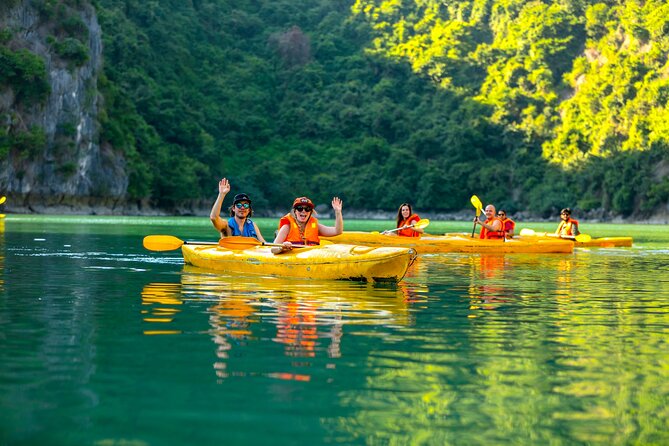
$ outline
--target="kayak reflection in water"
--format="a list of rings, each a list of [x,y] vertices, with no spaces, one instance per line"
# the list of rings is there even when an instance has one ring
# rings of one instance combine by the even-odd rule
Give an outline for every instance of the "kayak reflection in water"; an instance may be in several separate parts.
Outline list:
[[[292,249],[292,244],[307,245],[320,245],[320,236],[336,236],[343,232],[342,200],[336,196],[332,200],[332,205],[335,215],[335,227],[326,226],[318,222],[318,219],[313,215],[316,214],[313,203],[308,197],[297,197],[293,203],[292,210],[282,218],[279,223],[279,228],[274,243],[279,243],[284,245],[286,249]]]
[[[565,208],[561,210],[561,221],[555,233],[556,234],[561,237],[567,236],[568,237],[572,237],[576,236],[580,234],[579,225],[578,221],[570,217],[572,212],[570,208]]]
[[[414,214],[411,205],[408,203],[402,203],[398,210],[396,219],[397,223],[395,230],[385,231],[382,233],[385,235],[395,235],[407,237],[420,237],[424,232],[424,228],[415,227],[411,227],[421,220],[417,214]]]
[[[235,195],[232,206],[229,209],[230,218],[226,221],[220,217],[221,208],[225,197],[230,190],[230,185],[228,179],[224,178],[219,181],[218,188],[219,193],[210,213],[210,220],[222,238],[230,236],[242,236],[255,238],[264,243],[265,241],[257,225],[250,218],[253,214],[252,202],[250,198],[247,194],[242,193]]]

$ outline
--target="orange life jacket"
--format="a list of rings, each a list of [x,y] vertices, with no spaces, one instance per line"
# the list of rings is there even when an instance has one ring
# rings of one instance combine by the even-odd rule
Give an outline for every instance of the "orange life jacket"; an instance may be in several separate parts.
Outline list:
[[[561,221],[556,232],[559,235],[574,236],[574,225],[577,226],[579,224],[577,220],[570,218],[565,221]]]
[[[511,238],[512,237],[508,233],[514,230],[516,225],[515,221],[514,221],[509,218],[504,219],[504,220],[500,219],[500,221],[502,221],[504,231],[507,238]]]
[[[318,227],[318,219],[312,216],[311,215],[307,222],[303,233],[301,233],[299,226],[293,215],[289,213],[280,219],[279,225],[279,229],[285,225],[290,225],[290,230],[285,240],[286,241],[297,244],[312,245],[319,245],[320,241]]]
[[[399,236],[412,237],[420,237],[421,234],[412,228],[408,228],[397,231]],[[413,222],[417,222],[420,220],[419,215],[413,214],[399,224],[398,227],[400,227],[411,224]]]
[[[489,231],[486,227],[481,226],[480,239],[500,239],[504,238],[504,230],[498,231]],[[483,222],[488,225],[492,225],[495,220],[500,221],[501,225],[500,225],[503,229],[504,225],[498,217],[494,217]]]

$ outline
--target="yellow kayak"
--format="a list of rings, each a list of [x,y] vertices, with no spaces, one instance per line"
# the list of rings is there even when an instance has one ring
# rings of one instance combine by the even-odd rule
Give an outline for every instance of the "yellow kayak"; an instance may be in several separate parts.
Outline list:
[[[582,242],[574,241],[575,247],[603,247],[607,248],[614,247],[631,247],[633,242],[633,237],[602,237],[600,238],[593,238],[586,242]]]
[[[573,243],[575,247],[602,247],[606,248],[615,247],[631,247],[633,242],[632,237],[609,237],[593,238],[586,234],[582,234],[575,239],[563,238],[563,240],[567,240]],[[559,238],[555,234],[543,232],[536,232],[530,229],[524,228],[520,233],[520,238],[525,238],[537,240],[554,239]],[[584,240],[578,240],[579,237],[584,237]]]
[[[552,238],[522,238],[507,240],[491,240],[472,238],[469,234],[427,235],[419,237],[406,237],[386,235],[378,233],[346,231],[336,237],[320,237],[336,243],[346,243],[373,246],[400,246],[414,249],[419,253],[438,253],[455,252],[478,253],[569,253],[573,251],[574,244],[570,241]]]
[[[181,249],[186,263],[202,268],[233,273],[321,279],[332,279],[374,281],[400,281],[415,258],[417,253],[410,248],[390,247],[373,248],[365,246],[343,245],[330,245],[300,248],[278,254],[274,254],[269,246],[256,246],[246,249],[229,249],[215,245],[184,244]]]

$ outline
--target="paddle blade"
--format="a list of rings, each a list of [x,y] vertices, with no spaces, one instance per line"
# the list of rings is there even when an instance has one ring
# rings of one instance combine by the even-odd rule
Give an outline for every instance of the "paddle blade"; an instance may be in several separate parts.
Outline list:
[[[6,200],[6,196],[2,196],[1,198],[0,196],[0,205],[4,203]]]
[[[227,249],[240,250],[249,249],[254,247],[264,245],[260,241],[252,237],[236,236],[221,238],[218,243],[218,245]]]
[[[412,226],[415,228],[422,229],[426,227],[430,224],[430,220],[428,219],[421,219]]]
[[[185,242],[173,236],[167,235],[150,235],[143,238],[143,245],[145,249],[153,251],[169,251],[177,249],[181,247]]]
[[[521,236],[535,236],[536,234],[534,230],[527,228],[522,228],[519,234]]]
[[[587,234],[580,234],[575,237],[575,239],[576,241],[582,243],[586,243],[590,241],[591,240],[591,236]]]
[[[475,195],[473,195],[470,200],[471,204],[475,207],[477,216],[481,214],[481,211],[483,207],[482,204],[481,200]]]

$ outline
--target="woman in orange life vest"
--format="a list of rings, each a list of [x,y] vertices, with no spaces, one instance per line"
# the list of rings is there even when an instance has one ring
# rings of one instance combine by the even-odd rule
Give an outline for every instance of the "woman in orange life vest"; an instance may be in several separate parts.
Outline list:
[[[498,217],[502,223],[506,238],[511,239],[514,235],[515,226],[516,222],[507,217],[507,213],[505,209],[500,209],[497,214]]]
[[[402,203],[398,209],[397,218],[397,228],[403,228],[398,231],[384,231],[383,235],[395,235],[409,237],[420,237],[421,234],[424,233],[424,229],[420,228],[414,228],[409,226],[418,222],[420,218],[417,214],[413,214],[411,205],[408,203]]]
[[[482,222],[477,215],[474,219],[474,223],[481,225],[480,239],[504,239],[504,234],[503,225],[501,220],[495,216],[495,208],[491,203],[485,207],[486,220]]]
[[[279,229],[276,237],[273,243],[281,243],[288,249],[292,248],[292,244],[305,245],[316,245],[320,244],[320,240],[319,236],[333,236],[341,234],[343,230],[342,200],[337,197],[332,198],[332,207],[335,213],[335,227],[326,226],[318,222],[318,219],[314,216],[315,212],[313,203],[308,197],[299,197],[294,200],[291,212],[282,217],[279,223]]]
[[[577,220],[571,218],[571,208],[565,208],[561,210],[561,221],[555,233],[559,236],[574,237],[580,234],[579,228],[578,226],[579,224]]]
[[[264,243],[265,241],[257,225],[250,218],[253,214],[253,210],[249,196],[243,193],[235,195],[232,206],[229,209],[230,217],[227,221],[221,218],[220,215],[222,204],[225,197],[230,190],[230,185],[228,179],[224,178],[219,181],[218,189],[219,193],[210,213],[210,219],[214,227],[219,233],[221,238],[228,236],[240,236],[253,237]]]

